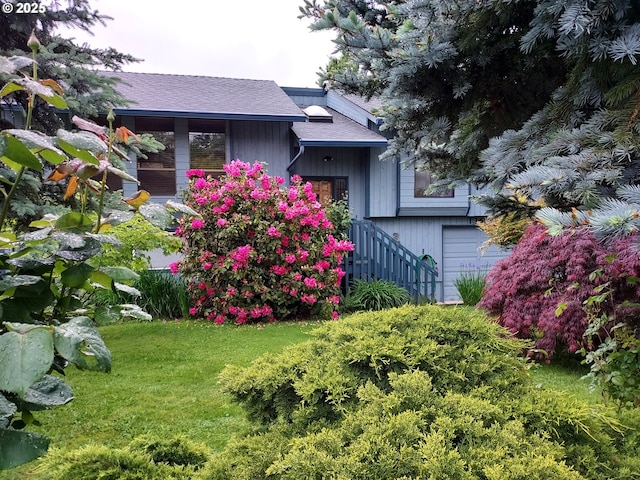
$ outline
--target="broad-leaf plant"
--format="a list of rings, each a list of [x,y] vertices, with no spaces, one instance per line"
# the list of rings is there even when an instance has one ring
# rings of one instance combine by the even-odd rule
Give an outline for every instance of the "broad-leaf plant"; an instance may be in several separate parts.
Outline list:
[[[74,117],[75,130],[59,130],[55,136],[49,136],[32,129],[32,113],[35,102],[43,101],[57,109],[66,109],[62,88],[52,79],[39,80],[35,56],[40,44],[33,34],[28,43],[34,58],[18,57],[0,58],[0,76],[10,79],[0,90],[1,100],[10,104],[12,92],[22,91],[30,97],[23,128],[0,131],[0,237],[0,469],[12,468],[43,455],[48,447],[48,439],[43,435],[27,431],[30,425],[39,426],[33,412],[65,404],[74,399],[72,389],[63,379],[65,368],[71,365],[81,369],[109,372],[111,368],[111,354],[100,336],[97,326],[118,320],[124,316],[147,318],[146,314],[134,305],[96,308],[92,304],[90,296],[99,289],[134,291],[127,283],[137,279],[137,274],[125,266],[93,267],[91,258],[100,254],[102,245],[118,242],[108,232],[112,226],[139,214],[163,223],[170,217],[165,208],[139,201],[149,196],[143,191],[114,209],[107,187],[107,176],[113,174],[129,181],[137,180],[111,164],[116,157],[127,159],[127,144],[137,142],[137,137],[124,127],[113,128],[114,114],[107,115],[108,127]],[[20,191],[33,179],[61,183],[61,197],[55,212],[31,222],[26,232],[11,212],[19,211]]]

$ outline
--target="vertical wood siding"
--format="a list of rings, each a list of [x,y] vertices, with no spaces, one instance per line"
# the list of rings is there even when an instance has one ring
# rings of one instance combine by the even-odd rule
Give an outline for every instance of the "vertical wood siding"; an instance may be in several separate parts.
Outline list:
[[[475,219],[466,217],[397,217],[395,218],[372,218],[373,221],[390,235],[397,239],[404,246],[416,255],[427,254],[431,255],[437,263],[439,268],[439,275],[436,280],[436,299],[440,301],[443,299],[443,226],[475,226]]]
[[[433,208],[454,207],[467,207],[469,203],[469,187],[465,184],[461,185],[455,189],[453,198],[415,198],[414,194],[415,178],[413,166],[405,167],[401,165],[400,172],[400,207],[429,207]]]
[[[368,216],[373,217],[395,217],[397,206],[397,160],[379,160],[379,155],[385,150],[380,148],[372,148],[370,153],[369,190],[369,209]]]
[[[268,174],[287,178],[286,168],[291,159],[291,153],[289,140],[290,136],[290,122],[237,121],[232,121],[228,133],[231,143],[231,160],[238,159],[247,162],[261,161],[268,164]]]

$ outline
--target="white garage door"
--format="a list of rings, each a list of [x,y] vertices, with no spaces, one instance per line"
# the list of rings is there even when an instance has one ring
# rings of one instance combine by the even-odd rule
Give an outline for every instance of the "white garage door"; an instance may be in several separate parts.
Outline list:
[[[499,259],[508,256],[508,252],[504,252],[493,246],[484,252],[478,250],[487,238],[481,230],[476,227],[443,227],[443,263],[442,268],[444,301],[459,301],[460,297],[455,286],[454,281],[467,266],[483,266],[488,265],[489,270]]]

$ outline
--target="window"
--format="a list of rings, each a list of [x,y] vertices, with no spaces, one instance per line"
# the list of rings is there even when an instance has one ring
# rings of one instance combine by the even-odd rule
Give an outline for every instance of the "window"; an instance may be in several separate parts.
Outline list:
[[[199,169],[204,170],[207,174],[218,177],[224,174],[223,166],[226,162],[225,142],[226,143],[224,122],[218,121],[189,120],[190,165],[190,169]]]
[[[450,189],[443,189],[430,193],[426,192],[427,190],[433,182],[430,172],[419,170],[414,167],[414,198],[450,198],[454,197],[454,191]]]
[[[176,173],[174,119],[166,118],[136,118],[136,133],[149,133],[166,148],[156,153],[146,153],[148,159],[138,158],[138,179],[140,183],[140,188],[146,190],[152,195],[172,196],[176,194]]]

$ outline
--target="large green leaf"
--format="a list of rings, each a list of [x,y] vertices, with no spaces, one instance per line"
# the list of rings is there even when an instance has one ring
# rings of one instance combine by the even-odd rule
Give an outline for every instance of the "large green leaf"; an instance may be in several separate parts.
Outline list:
[[[51,285],[41,278],[41,281],[35,284],[18,287],[13,294],[14,299],[25,311],[32,312],[38,312],[53,304],[57,300],[51,289]]]
[[[42,171],[42,165],[39,159],[19,140],[10,135],[2,134],[0,137],[0,153],[2,157],[2,161],[15,171],[17,165],[39,171]]]
[[[74,318],[68,322],[59,326],[54,327],[54,340],[55,346],[60,355],[80,369],[109,372],[111,368],[111,354],[102,339],[92,319],[88,317],[83,316]]]
[[[37,382],[29,388],[24,396],[18,403],[22,410],[35,411],[49,409],[56,406],[64,405],[70,402],[74,399],[73,390],[62,378],[50,375],[45,375],[41,380]]]
[[[130,181],[135,183],[140,184],[139,180],[123,170],[117,168],[112,166],[108,166],[107,169],[109,172],[114,174],[120,178],[124,180]]]
[[[44,436],[29,432],[6,429],[0,429],[0,470],[10,469],[36,459],[44,455],[47,451],[49,444],[49,440]]]
[[[98,165],[99,161],[94,154],[87,150],[79,149],[75,147],[69,143],[63,140],[59,139],[58,144],[62,150],[63,150],[72,157],[80,159],[89,164]]]
[[[15,92],[24,90],[24,87],[13,82],[8,82],[8,83],[4,85],[0,91],[0,98]],[[4,69],[5,64],[0,64],[0,68]]]
[[[154,225],[158,227],[163,229],[169,227],[173,221],[173,217],[163,205],[155,204],[149,204],[140,206],[139,211],[145,219]]]
[[[0,73],[11,74],[25,67],[32,65],[34,60],[32,58],[20,56],[16,56],[6,57],[2,56],[0,59]]]
[[[106,143],[93,133],[84,131],[76,132],[69,132],[60,128],[57,132],[59,147],[66,151],[66,146],[69,145],[79,150],[87,150],[91,152],[106,153],[108,149]],[[89,160],[89,163],[97,163]],[[78,158],[85,159],[79,156],[78,155]]]
[[[11,392],[23,396],[29,387],[41,379],[48,371],[54,359],[53,338],[50,327],[4,322],[9,331],[0,336],[0,390]]]
[[[116,306],[106,305],[108,306],[102,306],[96,307],[94,315],[95,321],[100,326],[112,324],[118,322],[122,317],[122,312],[121,314],[122,307]]]
[[[7,399],[4,395],[0,393],[0,428],[5,428],[8,424],[9,420],[17,411],[17,406],[12,402]]]
[[[177,211],[186,214],[194,216],[200,216],[200,214],[196,211],[190,207],[182,203],[177,202],[172,200],[168,200],[165,205],[168,209]]]
[[[72,230],[89,231],[93,226],[93,222],[92,218],[88,216],[78,212],[68,212],[57,220],[55,224],[55,227],[62,230]]]
[[[21,286],[32,285],[37,283],[42,280],[40,276],[26,275],[17,275],[13,276],[8,276],[0,278],[0,291],[4,291],[10,288]]]
[[[115,281],[119,282],[128,281],[134,281],[139,279],[139,275],[134,271],[126,267],[101,267],[99,270],[107,275]]]
[[[61,282],[66,286],[72,288],[80,288],[90,277],[94,270],[94,268],[84,262],[73,266],[63,271],[61,275]]]
[[[59,149],[55,145],[52,138],[40,132],[32,130],[8,129],[3,132],[19,139],[28,148],[33,150],[36,149],[41,156],[51,163],[56,165],[65,161],[68,160],[67,156]]]

